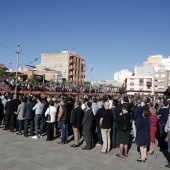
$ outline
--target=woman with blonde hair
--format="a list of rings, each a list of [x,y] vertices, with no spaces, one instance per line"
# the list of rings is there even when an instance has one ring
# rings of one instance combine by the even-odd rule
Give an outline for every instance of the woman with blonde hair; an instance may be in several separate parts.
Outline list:
[[[149,109],[149,110],[151,114],[149,118],[151,123],[150,128],[150,145],[149,150],[147,154],[152,155],[153,155],[154,151],[155,136],[156,135],[157,127],[157,122],[158,120],[156,114],[156,109],[152,107]]]

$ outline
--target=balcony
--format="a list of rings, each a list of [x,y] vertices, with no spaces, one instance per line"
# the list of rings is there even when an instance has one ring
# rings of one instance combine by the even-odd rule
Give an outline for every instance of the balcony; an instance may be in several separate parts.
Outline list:
[[[70,66],[69,69],[70,70],[74,70],[76,68],[74,66]]]
[[[73,77],[73,72],[69,72],[69,77]]]
[[[148,86],[152,86],[152,82],[146,82],[147,87]]]
[[[71,64],[74,64],[76,62],[74,61],[76,60],[73,59],[69,60],[70,65]]]
[[[81,62],[81,66],[85,66],[85,62]]]

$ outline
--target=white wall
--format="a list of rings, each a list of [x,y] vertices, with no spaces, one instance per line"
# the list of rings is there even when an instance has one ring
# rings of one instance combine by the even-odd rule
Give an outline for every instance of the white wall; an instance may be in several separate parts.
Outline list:
[[[133,73],[127,70],[128,69],[124,69],[118,72],[114,73],[114,81],[121,83],[123,83],[124,82],[126,77],[131,76],[132,76]]]

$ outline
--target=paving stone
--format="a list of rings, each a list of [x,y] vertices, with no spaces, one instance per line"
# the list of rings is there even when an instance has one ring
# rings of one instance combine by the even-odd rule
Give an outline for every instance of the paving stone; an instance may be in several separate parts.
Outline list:
[[[132,144],[131,148],[129,152],[128,158],[123,158],[123,159],[116,157],[116,154],[119,153],[119,149],[113,149],[109,154],[103,155],[97,154],[101,151],[102,147],[96,147],[89,151],[82,150],[83,145],[77,148],[71,148],[70,145],[73,144],[73,141],[66,145],[58,145],[57,142],[61,140],[59,139],[50,142],[45,140],[46,136],[42,138],[35,140],[30,137],[26,138],[22,136],[19,136],[14,133],[11,133],[7,131],[3,131],[0,127],[0,170],[46,170],[106,170],[115,169],[115,170],[119,169],[130,170],[142,170],[146,169],[151,170],[163,170],[168,168],[163,167],[168,163],[163,153],[159,151],[159,148],[155,146],[155,151],[154,155],[147,155],[148,159],[145,163],[141,163],[136,161],[139,156],[139,152],[137,152],[137,148],[136,144]],[[157,161],[155,158],[156,154],[159,154],[159,158]]]

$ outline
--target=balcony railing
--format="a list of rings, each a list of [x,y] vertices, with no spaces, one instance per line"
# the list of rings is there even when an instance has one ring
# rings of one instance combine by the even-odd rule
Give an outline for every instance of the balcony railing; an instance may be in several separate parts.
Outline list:
[[[148,86],[152,86],[152,82],[146,82],[147,87]]]
[[[69,63],[72,64],[76,61],[74,60],[69,60]]]

